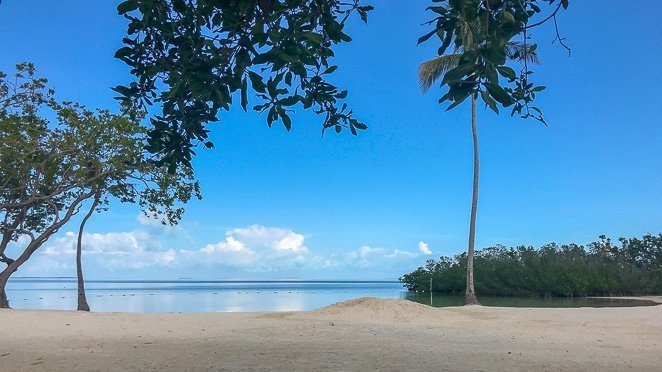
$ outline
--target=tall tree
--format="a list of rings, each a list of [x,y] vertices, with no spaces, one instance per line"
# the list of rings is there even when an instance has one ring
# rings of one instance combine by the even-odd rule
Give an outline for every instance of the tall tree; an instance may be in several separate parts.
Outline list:
[[[479,172],[480,168],[477,123],[476,99],[473,95],[471,98],[471,129],[473,145],[473,172],[472,197],[467,256],[467,275],[465,293],[465,302],[468,304],[479,304],[475,293],[474,276],[474,261],[476,226],[476,221],[478,204],[479,186]],[[462,53],[456,50],[454,53],[443,55],[422,63],[419,69],[419,82],[424,92],[425,92],[447,72],[456,67],[459,63]],[[511,42],[508,47],[507,54],[510,59],[519,60],[526,57],[531,63],[538,63],[537,55],[535,51],[524,51],[525,45],[521,43]],[[463,48],[473,48],[472,40],[465,40]]]
[[[551,19],[556,23],[556,15],[559,9],[568,7],[568,0],[561,0],[549,16],[542,21],[530,24],[531,18],[542,11],[538,3],[545,3],[552,6],[557,0],[432,0],[442,5],[429,7],[437,16],[427,24],[435,24],[434,29],[419,39],[420,44],[436,34],[443,43],[438,50],[439,57],[422,64],[419,69],[419,81],[425,92],[441,77],[441,87],[447,87],[448,91],[438,102],[451,102],[447,110],[453,109],[471,96],[471,125],[473,145],[473,175],[472,198],[466,267],[465,305],[478,304],[474,282],[474,262],[476,222],[479,188],[479,172],[480,168],[476,110],[476,100],[480,97],[488,107],[498,114],[500,106],[505,107],[514,106],[510,115],[518,114],[523,118],[533,118],[545,123],[540,109],[531,105],[536,93],[543,90],[545,86],[535,86],[529,82],[529,62],[537,62],[536,44],[531,44],[527,29],[538,26]],[[516,61],[522,63],[519,78],[511,67],[506,66],[507,61]],[[453,53],[444,54],[451,45],[454,49]],[[557,27],[557,35],[561,44],[564,40],[559,36]],[[507,82],[500,81],[499,75],[505,78]],[[521,35],[522,41],[514,40]]]
[[[2,180],[0,191],[0,215],[3,221],[0,227],[3,237],[2,256],[7,266],[0,274],[0,307],[10,307],[4,290],[8,280],[29,258],[78,213],[86,201],[93,199],[104,208],[111,197],[124,202],[137,202],[149,216],[162,216],[169,220],[178,220],[183,212],[183,205],[192,197],[199,196],[199,187],[190,168],[179,167],[176,173],[169,174],[164,167],[148,159],[145,154],[146,132],[138,121],[101,110],[94,112],[74,103],[55,101],[52,90],[46,89],[46,80],[35,77],[34,65],[19,64],[14,79],[7,79],[4,73],[0,75],[0,134],[4,140],[0,146],[0,173]],[[20,237],[26,237],[27,241],[17,259],[10,259],[5,255],[8,241],[20,242]],[[45,117],[55,117],[57,122],[51,122]]]
[[[197,144],[214,147],[208,138],[207,124],[218,121],[219,110],[229,110],[235,98],[239,100],[242,108],[248,110],[249,98],[259,101],[252,109],[265,113],[268,125],[280,119],[288,132],[293,124],[289,114],[297,103],[323,116],[323,129],[332,128],[339,133],[346,127],[355,135],[366,126],[353,117],[353,111],[343,102],[348,93],[325,80],[339,67],[330,64],[335,44],[352,41],[343,29],[352,13],[358,14],[363,21],[367,21],[367,13],[373,7],[359,4],[359,0],[281,0],[261,1],[249,0],[227,1],[203,0],[128,0],[118,4],[118,12],[129,20],[125,45],[114,55],[129,65],[136,80],[128,85],[114,87],[121,101],[128,106],[144,108],[158,102],[162,112],[152,118],[148,150],[173,167],[180,162],[188,166]]]

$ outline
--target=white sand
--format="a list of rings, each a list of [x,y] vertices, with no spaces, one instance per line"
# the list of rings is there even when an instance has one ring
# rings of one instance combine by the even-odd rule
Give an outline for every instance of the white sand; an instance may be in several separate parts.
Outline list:
[[[385,300],[361,298],[309,312],[269,313],[144,314],[128,313],[85,313],[52,311],[0,310],[0,371],[42,370],[91,371],[162,370],[388,370],[399,371],[422,370],[550,370],[611,370],[662,371],[662,306],[627,308],[532,309],[526,308],[459,307],[436,309],[403,300]]]

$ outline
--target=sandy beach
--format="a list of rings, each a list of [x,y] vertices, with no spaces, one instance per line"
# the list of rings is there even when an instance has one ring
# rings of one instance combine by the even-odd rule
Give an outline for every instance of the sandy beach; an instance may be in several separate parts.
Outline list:
[[[309,312],[167,314],[114,313],[88,313],[56,311],[0,310],[0,371],[115,371],[138,370],[156,371],[215,370],[378,370],[395,371],[418,370],[517,370],[574,371],[619,370],[654,371],[662,369],[662,306],[623,308],[578,308],[570,309],[467,307],[433,308],[407,301],[360,298]],[[651,297],[658,302],[662,302],[662,297]]]

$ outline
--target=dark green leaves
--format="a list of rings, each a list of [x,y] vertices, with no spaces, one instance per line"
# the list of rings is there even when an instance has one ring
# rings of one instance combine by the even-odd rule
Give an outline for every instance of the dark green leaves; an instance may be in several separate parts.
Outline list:
[[[244,76],[244,79],[242,80],[241,93],[241,105],[244,111],[247,111],[248,100],[247,96],[248,92],[247,80]]]
[[[420,44],[426,41],[438,32],[435,30],[433,30],[419,38],[417,44]]]
[[[322,73],[323,75],[327,74],[331,74],[337,70],[338,66],[332,66],[328,68]]]
[[[287,114],[283,113],[281,114],[281,118],[285,127],[287,131],[290,131],[291,129],[291,120],[289,116]]]
[[[437,54],[446,56],[461,55],[455,65],[435,70],[427,69],[420,79],[426,89],[432,81],[441,80],[441,85],[449,90],[440,98],[440,103],[449,103],[448,109],[453,109],[471,96],[482,99],[491,110],[498,113],[500,107],[512,107],[511,115],[517,114],[524,118],[534,118],[544,123],[540,109],[531,105],[537,93],[543,90],[543,86],[535,86],[530,80],[532,73],[529,69],[529,64],[538,62],[536,49],[537,45],[531,41],[527,30],[542,24],[551,19],[555,20],[556,13],[560,7],[567,8],[569,0],[501,0],[497,1],[477,0],[432,0],[436,5],[428,8],[434,14],[434,18],[426,24],[434,26],[418,40],[419,44],[436,36],[440,43]],[[534,18],[539,14],[543,21],[536,22]],[[450,47],[454,48],[451,54],[445,54]],[[517,64],[516,69],[508,65]]]
[[[514,81],[517,77],[515,71],[511,68],[507,66],[497,66],[497,70],[501,76],[507,78],[510,82]]]
[[[360,16],[361,20],[365,23],[367,23],[367,13],[375,8],[372,6],[358,6],[356,9]]]
[[[500,85],[492,83],[486,83],[485,86],[490,96],[500,103],[505,107],[511,106],[514,102],[513,98],[503,89]]]
[[[162,106],[162,112],[151,119],[152,127],[147,148],[158,156],[163,163],[189,165],[195,146],[208,143],[207,124],[218,120],[219,110],[229,110],[236,101],[246,111],[251,100],[257,101],[253,109],[265,114],[268,125],[280,120],[287,131],[293,127],[289,112],[299,103],[304,109],[312,109],[323,117],[323,129],[333,127],[336,132],[346,128],[355,134],[366,126],[353,119],[353,113],[340,101],[346,98],[347,92],[326,81],[338,68],[330,64],[334,45],[352,40],[344,31],[346,19],[355,12],[365,22],[372,7],[359,5],[359,1],[319,0],[225,1],[195,0],[131,0],[120,3],[118,10],[129,22],[124,45],[114,56],[129,65],[136,80],[127,86],[119,86],[114,88],[123,104],[144,110],[152,104]]]
[[[117,10],[120,15],[123,15],[127,13],[135,10],[138,9],[138,1],[136,0],[128,0],[121,3],[117,6]]]
[[[251,81],[252,87],[256,92],[261,93],[265,93],[266,91],[266,86],[263,81],[261,76],[258,74],[252,71],[247,71],[248,75]]]
[[[490,108],[492,110],[497,114],[499,114],[499,111],[497,106],[497,102],[489,95],[487,91],[481,90],[480,92],[482,100],[485,102],[486,106]]]

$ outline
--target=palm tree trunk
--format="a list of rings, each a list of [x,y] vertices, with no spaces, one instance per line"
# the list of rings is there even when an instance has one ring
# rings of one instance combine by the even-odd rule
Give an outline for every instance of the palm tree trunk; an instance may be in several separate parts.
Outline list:
[[[475,229],[478,201],[479,179],[479,154],[476,111],[476,99],[472,95],[471,120],[473,143],[473,184],[472,203],[470,221],[469,240],[467,260],[467,277],[464,303],[467,305],[477,305],[479,303],[476,297],[474,285],[474,264],[475,236]]]
[[[81,222],[78,235],[76,256],[77,270],[78,292],[78,299],[77,310],[82,311],[91,311],[88,303],[86,297],[82,267],[82,237],[85,225],[87,221],[91,216],[99,202],[99,198],[95,196],[93,203],[90,208],[88,212],[84,217]]]

